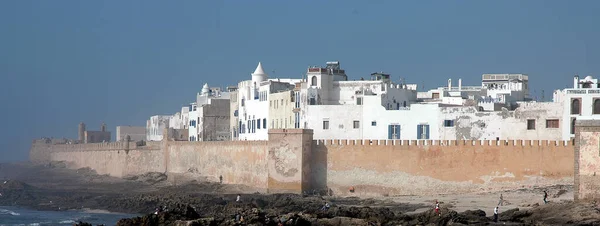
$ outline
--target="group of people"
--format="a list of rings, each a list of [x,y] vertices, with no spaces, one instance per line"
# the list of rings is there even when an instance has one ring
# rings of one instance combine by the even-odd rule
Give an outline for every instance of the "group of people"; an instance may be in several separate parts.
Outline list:
[[[496,222],[498,222],[498,216],[499,206],[503,206],[504,202],[503,194],[500,194],[500,198],[498,204],[494,209],[493,221]],[[438,214],[436,215],[441,216],[441,214],[439,206],[439,203],[436,199],[435,208],[435,214]],[[544,191],[543,198],[544,205],[548,203],[548,195],[547,191]]]

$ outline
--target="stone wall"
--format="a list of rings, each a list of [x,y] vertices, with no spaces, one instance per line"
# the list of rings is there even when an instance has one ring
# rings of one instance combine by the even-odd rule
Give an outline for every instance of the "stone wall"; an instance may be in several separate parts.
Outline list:
[[[117,177],[123,177],[129,175],[137,175],[149,172],[164,172],[165,168],[162,159],[164,159],[163,153],[160,149],[147,146],[137,147],[134,142],[116,142],[114,143],[76,144],[62,144],[58,145],[40,144],[33,144],[30,153],[30,160],[39,163],[51,161],[65,161],[69,168],[76,169],[86,167],[93,169],[99,174],[105,174]]]
[[[34,143],[29,156],[33,162],[66,161],[71,168],[90,167],[99,173],[120,177],[151,172],[166,172],[171,180],[177,183],[188,180],[219,182],[219,176],[223,176],[223,182],[229,184],[241,184],[256,188],[260,191],[297,193],[308,191],[329,189],[336,195],[349,195],[348,187],[355,187],[355,196],[408,195],[419,195],[512,189],[525,187],[573,183],[574,161],[573,142],[557,141],[460,141],[340,140],[313,140],[312,130],[298,129],[269,130],[269,141],[228,141],[196,142],[164,140],[160,142],[148,142],[142,147],[133,142],[123,142],[99,144],[53,144]],[[585,157],[591,162],[586,167],[585,176],[592,182],[597,168],[597,150],[590,147],[589,152],[595,151],[596,157]],[[597,184],[585,182],[593,187]],[[588,142],[598,142],[597,138]]]
[[[575,139],[574,174],[575,172],[574,183],[574,200],[600,200],[600,174],[600,161],[600,121],[590,120],[578,120],[576,123]]]
[[[201,142],[169,141],[167,145],[167,158],[166,162],[167,170],[170,178],[177,181],[193,180],[219,182],[219,176],[223,176],[223,183],[232,184],[242,184],[258,188],[266,189],[267,183],[267,141],[209,141]]]
[[[524,186],[539,186],[560,183],[573,183],[573,142],[559,141],[431,141],[353,140],[314,141],[312,162],[313,168],[312,180],[314,187],[322,188],[326,186],[338,195],[348,194],[350,186],[355,188],[355,195],[363,196],[382,195],[421,195],[445,193],[453,193],[520,188]]]

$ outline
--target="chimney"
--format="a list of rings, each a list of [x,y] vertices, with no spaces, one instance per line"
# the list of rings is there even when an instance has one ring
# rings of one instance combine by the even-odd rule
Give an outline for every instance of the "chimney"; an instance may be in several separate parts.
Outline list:
[[[452,83],[451,79],[448,79],[448,88],[450,91],[452,87]]]
[[[579,88],[579,79],[578,75],[575,75],[574,78],[573,84],[573,88],[575,89]]]
[[[462,91],[462,79],[459,79],[458,82],[458,87],[459,91]]]

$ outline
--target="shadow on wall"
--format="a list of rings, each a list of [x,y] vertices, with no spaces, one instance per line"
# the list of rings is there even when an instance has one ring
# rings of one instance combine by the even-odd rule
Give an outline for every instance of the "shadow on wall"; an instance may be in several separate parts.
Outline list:
[[[328,191],[327,184],[327,178],[328,166],[327,162],[328,156],[328,152],[327,148],[323,145],[319,145],[317,140],[313,140],[312,144],[311,171],[311,185],[312,190],[323,191]]]

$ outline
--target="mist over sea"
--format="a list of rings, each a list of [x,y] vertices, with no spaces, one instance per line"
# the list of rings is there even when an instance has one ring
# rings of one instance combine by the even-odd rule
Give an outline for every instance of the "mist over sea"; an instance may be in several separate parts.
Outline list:
[[[113,213],[94,211],[39,211],[20,207],[8,206],[0,206],[0,226],[24,225],[47,226],[73,225],[75,223],[80,221],[90,223],[93,225],[102,224],[109,226],[110,225],[115,225],[117,221],[123,218],[129,218],[137,216],[131,214]]]

